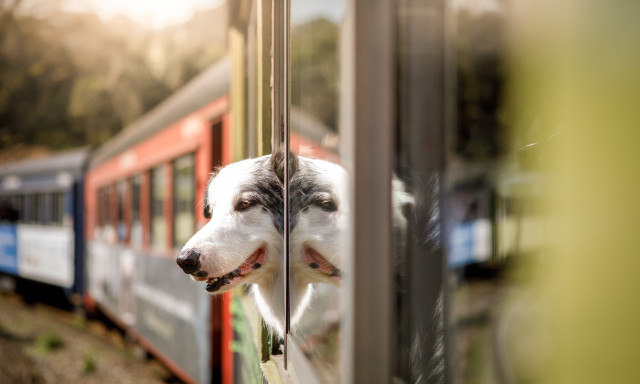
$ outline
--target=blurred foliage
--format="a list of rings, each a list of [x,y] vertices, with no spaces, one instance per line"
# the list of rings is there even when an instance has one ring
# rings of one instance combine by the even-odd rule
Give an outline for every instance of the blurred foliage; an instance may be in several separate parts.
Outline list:
[[[553,144],[541,149],[546,165],[546,184],[544,190],[548,212],[552,212],[545,228],[553,248],[542,256],[535,267],[537,292],[548,307],[546,333],[551,337],[549,366],[540,370],[539,383],[640,383],[640,349],[639,336],[640,310],[638,302],[640,260],[636,253],[640,246],[638,210],[640,154],[637,148],[640,137],[640,45],[637,40],[640,35],[640,2],[624,0],[605,1],[587,0],[569,0],[561,2],[547,0],[534,3],[522,2],[512,22],[515,50],[513,104],[517,106],[517,132],[523,142],[534,133]]]
[[[97,366],[96,361],[94,357],[94,354],[90,351],[88,351],[84,353],[83,358],[83,362],[82,369],[81,371],[83,375],[87,375],[93,373],[97,370]]]
[[[33,350],[36,354],[45,355],[51,352],[60,348],[64,347],[64,342],[59,334],[52,330],[50,330],[39,335],[34,342]]]
[[[20,145],[32,146],[40,145],[53,149],[100,144],[131,123],[223,55],[226,48],[226,5],[198,13],[189,21],[182,25],[158,30],[147,29],[122,15],[104,22],[93,14],[68,13],[60,9],[59,3],[42,0],[26,1],[0,1],[0,151]]]
[[[338,55],[338,37],[339,31],[337,25],[326,19],[320,18],[304,24],[293,26],[291,34],[291,104],[314,116],[331,128],[337,131],[338,107],[339,68]]]

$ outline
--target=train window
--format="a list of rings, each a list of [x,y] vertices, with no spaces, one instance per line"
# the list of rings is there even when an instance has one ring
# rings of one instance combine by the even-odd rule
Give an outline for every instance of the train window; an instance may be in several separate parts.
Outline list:
[[[174,161],[173,172],[173,184],[174,188],[173,197],[174,219],[173,243],[174,247],[180,247],[184,245],[192,235],[195,229],[195,187],[194,164],[194,156],[190,154],[179,158]]]
[[[55,225],[62,225],[64,210],[64,196],[62,192],[53,192],[50,196],[50,224]]]
[[[165,169],[164,165],[152,168],[151,173],[150,204],[150,243],[153,248],[158,249],[163,249],[166,247],[167,231],[164,208],[165,192]]]
[[[141,183],[141,175],[138,174],[132,177],[129,181],[131,197],[131,237],[130,242],[133,247],[142,247],[142,233],[140,193]]]
[[[24,196],[22,195],[16,195],[11,198],[11,203],[17,214],[17,220],[18,222],[22,222],[24,220],[23,215],[24,217]]]
[[[4,196],[0,198],[0,221],[5,222],[14,223],[18,221],[19,217],[19,213],[16,196]]]
[[[97,219],[98,225],[102,229],[106,224],[107,216],[106,212],[107,206],[106,208],[105,188],[99,188],[97,194],[98,217]]]
[[[32,202],[33,210],[32,222],[36,224],[45,224],[45,203],[44,194],[33,194],[33,198]]]
[[[124,242],[128,241],[129,235],[129,223],[127,222],[126,213],[129,211],[127,199],[127,183],[124,181],[120,181],[116,184],[117,200],[117,223],[116,228],[118,240],[120,242]]]
[[[22,212],[21,221],[24,223],[30,223],[31,219],[31,208],[30,210],[31,198],[32,198],[30,194],[29,194],[24,195],[24,196],[22,208]]]
[[[112,208],[113,206],[111,196],[111,186],[106,186],[98,189],[98,217],[99,229],[98,236],[103,240],[111,242],[111,241],[115,241],[115,237],[113,229],[113,223],[112,216],[113,218]]]

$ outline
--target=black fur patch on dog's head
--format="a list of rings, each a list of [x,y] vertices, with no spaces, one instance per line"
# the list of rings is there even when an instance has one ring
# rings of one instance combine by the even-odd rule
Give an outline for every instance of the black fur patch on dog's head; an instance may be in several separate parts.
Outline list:
[[[259,205],[270,213],[274,219],[274,224],[281,234],[284,229],[284,167],[285,157],[284,147],[275,152],[267,159],[258,162],[253,174],[253,180],[250,184],[242,186],[246,192],[255,192],[254,197]],[[208,196],[210,187],[212,180],[216,177],[220,170],[218,168],[211,176],[206,186],[203,203],[203,214],[205,218],[211,219],[213,214]],[[300,192],[296,193],[303,186],[302,194],[310,191],[311,181],[308,176],[302,178],[302,183],[296,183],[296,186],[291,185],[292,197],[293,201],[300,201]],[[299,170],[299,162],[297,156],[291,151],[289,151],[289,177],[292,181]],[[296,212],[296,208],[301,205],[293,203],[292,212]]]
[[[284,172],[285,152],[284,147],[280,147],[277,151],[273,153],[270,159],[271,168],[275,173],[280,181],[280,182],[284,184]],[[298,161],[297,157],[293,152],[289,150],[289,178],[291,178],[296,172],[298,168]]]
[[[292,178],[290,184],[291,224],[291,228],[295,227],[298,214],[313,205],[325,210],[333,210],[337,209],[335,199],[333,195],[331,186],[325,183],[320,182],[321,179],[315,170],[306,167],[298,170]]]
[[[272,161],[266,159],[253,171],[253,179],[251,183],[243,187],[244,191],[255,192],[254,197],[260,206],[271,214],[274,224],[279,232],[283,234],[284,226],[284,186],[275,172],[272,167]]]
[[[212,181],[220,171],[221,167],[217,167],[210,175],[209,179],[206,185],[204,193],[203,206],[203,216],[208,219],[212,219],[212,209],[208,197],[210,185]]]

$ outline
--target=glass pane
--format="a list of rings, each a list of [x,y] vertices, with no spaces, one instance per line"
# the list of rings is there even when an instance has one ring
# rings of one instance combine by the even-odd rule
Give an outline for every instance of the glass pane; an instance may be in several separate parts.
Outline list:
[[[58,225],[62,224],[63,211],[64,207],[63,200],[63,194],[60,192],[55,192],[51,194],[51,201],[50,205],[51,211],[51,224]]]
[[[441,1],[410,1],[398,2],[396,11],[397,25],[397,85],[394,175],[392,181],[392,213],[394,242],[395,288],[395,336],[397,340],[396,361],[393,367],[394,380],[399,383],[445,383],[444,338],[444,256],[441,243],[440,186],[443,178],[444,116],[444,7]]]
[[[130,179],[130,183],[132,203],[131,206],[131,245],[134,247],[140,247],[142,244],[142,228],[140,214],[140,187],[141,179],[140,175],[136,175]]]
[[[33,197],[33,214],[32,219],[34,223],[39,224],[44,224],[45,220],[44,213],[45,215],[44,206],[44,194],[35,194]]]
[[[151,203],[151,223],[150,240],[151,246],[157,249],[164,249],[166,246],[166,234],[167,230],[165,221],[164,212],[165,184],[165,168],[162,166],[154,168],[151,172],[151,195],[150,199]]]
[[[174,200],[173,204],[174,210],[174,236],[173,243],[175,247],[180,247],[186,243],[192,235],[195,229],[195,190],[194,167],[194,159],[193,155],[187,155],[176,160],[174,164]]]
[[[122,181],[117,184],[117,234],[119,242],[124,242],[128,239],[129,231],[128,225],[126,221],[125,214],[125,210],[128,205],[126,199],[127,191],[127,187],[126,182]]]
[[[311,0],[293,0],[291,4],[291,47],[290,58],[291,78],[290,147],[298,156],[298,167],[291,180],[289,197],[291,209],[290,256],[292,284],[292,334],[299,347],[306,355],[321,381],[331,383],[340,382],[340,324],[342,315],[340,311],[341,284],[340,271],[344,249],[340,241],[341,230],[346,223],[346,201],[342,188],[346,180],[346,174],[340,165],[338,116],[339,96],[339,41],[341,21],[345,5],[343,1],[320,2]]]

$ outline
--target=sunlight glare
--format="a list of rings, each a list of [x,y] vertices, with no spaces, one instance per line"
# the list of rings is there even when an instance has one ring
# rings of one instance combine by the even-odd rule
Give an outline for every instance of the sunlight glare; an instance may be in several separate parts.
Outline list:
[[[124,15],[142,24],[152,28],[160,28],[181,23],[187,21],[197,11],[206,9],[210,9],[220,4],[222,0],[112,0],[108,1],[94,0],[78,0],[67,3],[72,10],[91,12],[95,13],[104,20],[109,19],[120,14]]]

